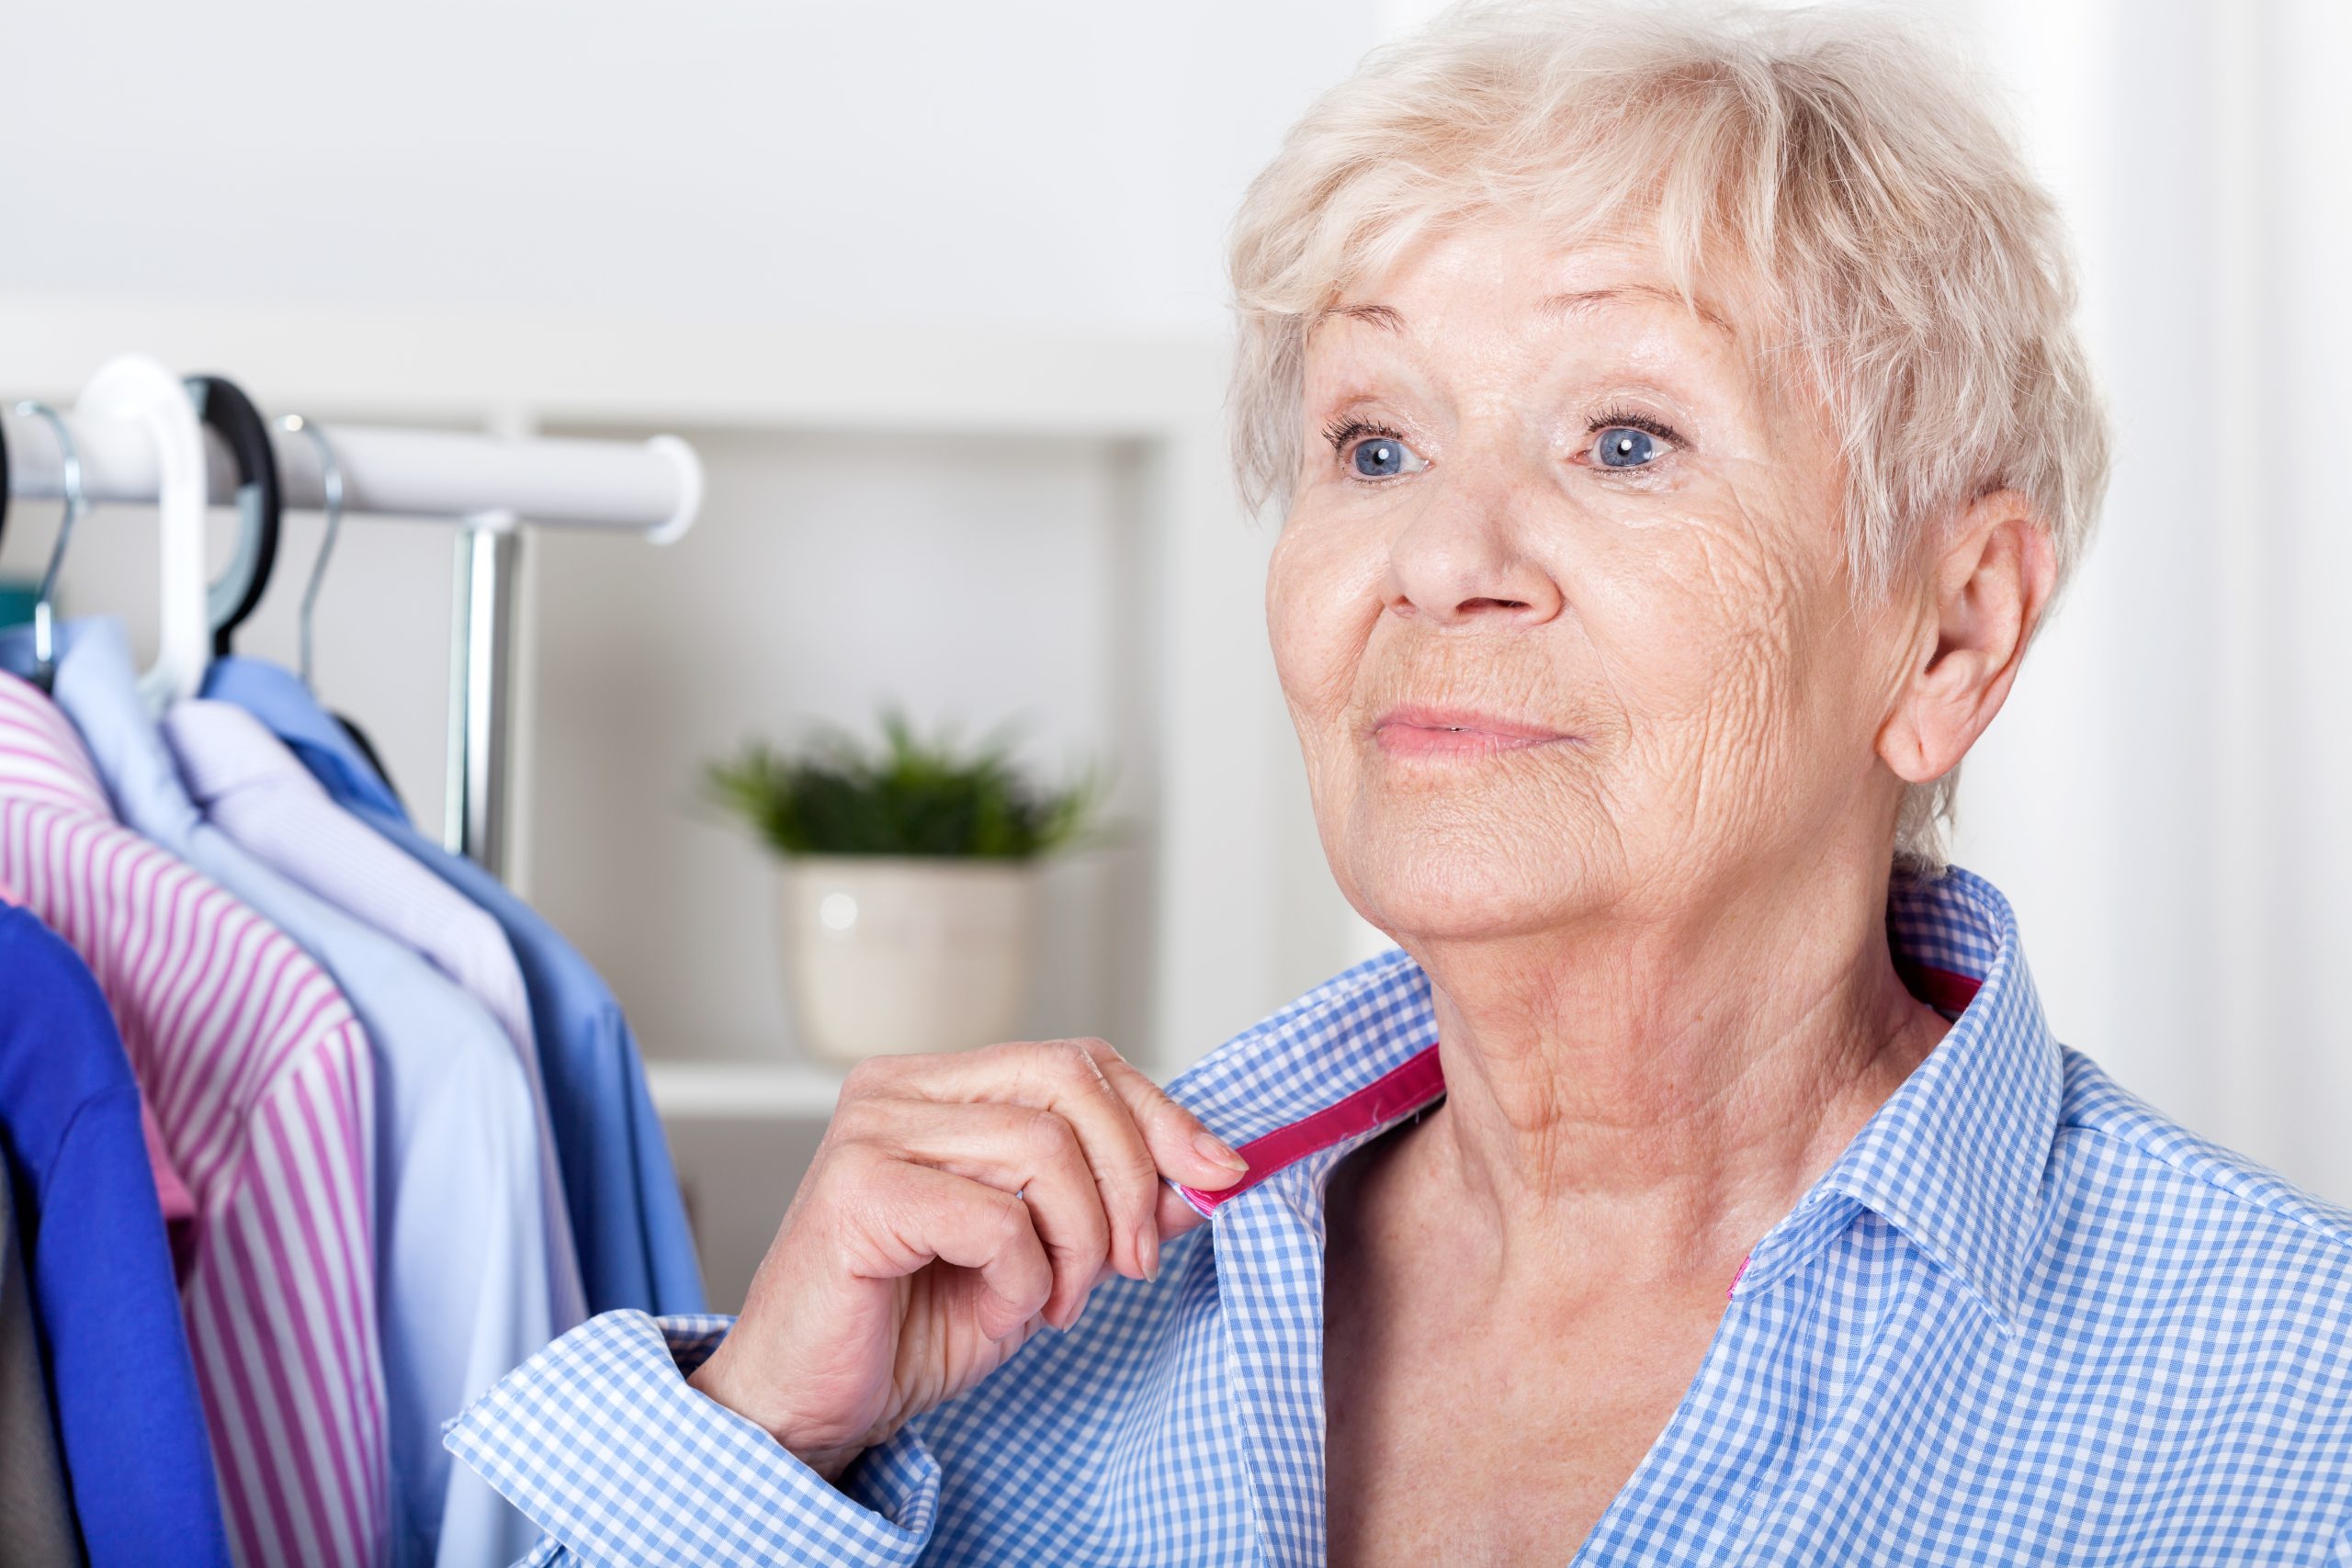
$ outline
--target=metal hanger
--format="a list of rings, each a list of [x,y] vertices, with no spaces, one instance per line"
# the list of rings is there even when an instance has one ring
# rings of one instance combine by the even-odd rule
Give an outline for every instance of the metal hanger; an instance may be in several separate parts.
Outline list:
[[[322,429],[301,415],[288,415],[277,422],[278,429],[288,434],[303,434],[312,442],[320,459],[324,534],[304,591],[299,612],[299,673],[302,684],[315,694],[313,631],[317,601],[339,536],[345,494],[343,474],[333,446]],[[356,722],[341,713],[329,714],[397,799],[400,795],[374,742]]]
[[[313,626],[316,604],[338,536],[345,502],[344,479],[332,444],[318,425],[300,415],[288,415],[277,422],[279,429],[289,434],[302,434],[311,440],[319,457],[323,497],[323,537],[301,598],[299,615],[299,674],[304,686],[315,690]]]
[[[45,693],[52,689],[55,662],[53,598],[55,586],[74,526],[87,509],[80,459],[66,422],[57,410],[46,402],[29,400],[18,403],[15,411],[21,416],[40,418],[49,424],[59,447],[61,480],[65,503],[51,555],[37,592],[33,624],[35,659],[31,682]]]

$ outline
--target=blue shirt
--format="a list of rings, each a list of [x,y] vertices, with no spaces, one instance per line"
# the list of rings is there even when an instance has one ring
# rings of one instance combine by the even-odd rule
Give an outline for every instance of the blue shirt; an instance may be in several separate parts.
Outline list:
[[[139,1089],[106,1000],[78,956],[29,912],[0,903],[0,1127],[40,1323],[50,1397],[83,1539],[95,1568],[139,1568],[163,1561],[227,1568],[229,1554],[206,1427],[141,1119]]]
[[[1756,1242],[1695,1378],[1666,1427],[1574,1558],[1580,1564],[2077,1562],[2109,1564],[2352,1563],[2352,1217],[2157,1115],[2050,1034],[2005,900],[1981,879],[1961,872],[1894,892],[1888,929],[1906,978],[1957,1022],[1788,1214]],[[1254,1161],[1250,1185],[1165,1249],[1157,1284],[1106,1280],[1072,1332],[1040,1331],[1001,1370],[861,1457],[836,1491],[751,1423],[691,1392],[682,1377],[724,1334],[726,1322],[606,1314],[561,1339],[451,1427],[450,1444],[551,1532],[541,1562],[1318,1564],[1324,1557],[1323,1196],[1337,1161],[1441,1092],[1427,981],[1402,953],[1352,969],[1202,1060],[1170,1089]]]
[[[434,843],[412,828],[390,793],[342,728],[291,673],[257,660],[230,657],[209,667],[204,694],[243,706],[280,737],[335,798],[491,914],[503,927],[523,970],[587,1300],[593,1311],[629,1308],[673,1314],[699,1313],[704,1302],[698,1264],[662,1124],[650,1099],[638,1046],[618,1004],[597,973],[557,931],[481,866]]]
[[[165,742],[142,705],[120,622],[96,617],[61,627],[54,696],[83,736],[124,822],[218,883],[317,958],[345,995],[370,1039],[378,1111],[376,1216],[377,1295],[395,1510],[393,1551],[397,1562],[471,1564],[512,1555],[529,1540],[527,1525],[493,1492],[449,1461],[438,1439],[441,1424],[565,1324],[552,1313],[537,1125],[523,1072],[505,1036],[481,1007],[419,957],[263,864],[208,822],[186,789]],[[0,658],[22,659],[28,645],[16,633],[0,642]]]

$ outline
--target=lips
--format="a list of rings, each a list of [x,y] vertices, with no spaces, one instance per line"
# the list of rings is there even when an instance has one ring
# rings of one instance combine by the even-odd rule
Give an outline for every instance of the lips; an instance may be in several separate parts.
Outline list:
[[[1384,751],[1396,756],[1468,757],[1526,750],[1575,739],[1572,735],[1544,726],[1532,725],[1467,710],[1407,706],[1388,711],[1374,723],[1374,737]]]

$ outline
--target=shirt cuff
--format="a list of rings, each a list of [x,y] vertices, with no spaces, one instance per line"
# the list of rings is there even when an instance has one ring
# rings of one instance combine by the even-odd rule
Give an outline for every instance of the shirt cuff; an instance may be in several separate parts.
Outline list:
[[[939,1499],[939,1466],[910,1430],[862,1456],[838,1490],[756,1425],[690,1388],[684,1376],[707,1358],[732,1324],[726,1318],[654,1319],[638,1311],[616,1311],[590,1319],[524,1364],[445,1428],[445,1445],[551,1537],[531,1561],[634,1564],[762,1561],[875,1568],[914,1563],[930,1539]]]

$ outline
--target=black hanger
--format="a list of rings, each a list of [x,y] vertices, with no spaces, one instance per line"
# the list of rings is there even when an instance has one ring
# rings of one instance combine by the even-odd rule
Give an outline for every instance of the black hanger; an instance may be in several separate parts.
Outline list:
[[[241,525],[236,554],[220,580],[211,585],[209,601],[215,658],[232,653],[232,635],[261,601],[276,561],[282,513],[282,489],[266,423],[250,400],[230,379],[215,375],[197,375],[184,378],[204,424],[220,434],[235,463],[239,480],[237,497]]]
[[[6,517],[9,502],[9,464],[4,426],[0,426],[0,541],[5,541]]]
[[[339,712],[329,714],[354,746],[368,762],[393,799],[405,808],[405,803],[374,744],[354,720]]]

